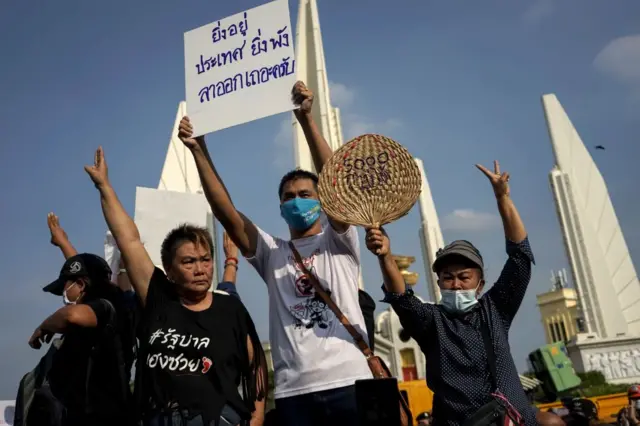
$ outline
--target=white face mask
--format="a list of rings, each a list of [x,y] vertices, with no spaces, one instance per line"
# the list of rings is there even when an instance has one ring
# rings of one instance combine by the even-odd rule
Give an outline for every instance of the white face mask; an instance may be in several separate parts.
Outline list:
[[[636,410],[640,411],[640,399],[635,399],[637,400],[633,400],[633,404]]]
[[[64,290],[63,293],[63,301],[64,305],[74,305],[77,303],[77,299],[74,301],[70,301],[68,298],[67,294],[67,290],[74,286],[75,284],[74,282],[69,288]]]
[[[471,309],[478,303],[477,294],[477,290],[480,286],[480,282],[475,289],[463,290],[448,290],[442,289],[440,290],[441,296],[441,303],[446,310],[455,313],[462,313],[467,312]]]

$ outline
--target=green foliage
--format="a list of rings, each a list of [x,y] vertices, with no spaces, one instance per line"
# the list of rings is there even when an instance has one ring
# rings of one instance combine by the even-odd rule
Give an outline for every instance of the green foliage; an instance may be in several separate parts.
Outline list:
[[[589,387],[602,385],[606,385],[606,380],[603,374],[599,371],[591,371],[586,373],[576,373],[580,378],[582,382],[582,387]]]
[[[592,386],[588,388],[583,388],[576,390],[571,393],[572,396],[587,397],[591,397],[598,396],[607,395],[626,392],[628,388],[631,384],[606,384]]]
[[[572,391],[570,395],[575,396],[589,397],[606,395],[618,393],[626,392],[630,384],[609,384],[602,373],[598,371],[592,371],[585,373],[576,373],[582,381],[580,388]]]
[[[268,392],[265,410],[265,413],[269,411],[274,408],[275,408],[274,391],[275,387],[274,374],[273,370],[269,370],[268,373]]]

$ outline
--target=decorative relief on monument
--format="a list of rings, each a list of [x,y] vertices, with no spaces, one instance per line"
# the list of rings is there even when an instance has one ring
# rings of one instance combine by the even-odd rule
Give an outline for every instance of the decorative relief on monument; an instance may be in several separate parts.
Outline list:
[[[601,372],[604,376],[606,380],[611,380],[627,378],[634,378],[640,376],[640,349],[632,349],[634,350],[614,351],[609,352],[589,353],[585,354],[583,358],[584,362],[584,371],[592,371],[596,370]]]

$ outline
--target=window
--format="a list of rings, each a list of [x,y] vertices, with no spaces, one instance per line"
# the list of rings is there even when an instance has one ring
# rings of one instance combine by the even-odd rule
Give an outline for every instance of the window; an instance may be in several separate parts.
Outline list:
[[[406,381],[417,380],[418,378],[414,349],[410,348],[407,348],[400,350],[402,373],[403,371],[403,380]]]
[[[560,327],[558,322],[554,322],[554,328],[556,337],[554,341],[555,342],[561,341],[562,340],[560,331]]]
[[[549,328],[549,332],[551,339],[551,343],[555,342],[558,340],[556,335],[554,327],[554,323],[550,323],[548,326]]]
[[[562,336],[562,340],[565,342],[569,341],[568,340],[566,327],[564,321],[561,321],[560,324],[560,329]]]

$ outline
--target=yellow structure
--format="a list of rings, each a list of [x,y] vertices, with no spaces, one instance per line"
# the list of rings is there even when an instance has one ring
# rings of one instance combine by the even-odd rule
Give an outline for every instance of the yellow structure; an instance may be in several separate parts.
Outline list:
[[[575,289],[566,287],[557,289],[537,295],[537,303],[542,319],[547,344],[561,341],[565,343],[578,333],[577,322],[578,316],[577,295]]]
[[[400,271],[403,276],[404,280],[407,285],[413,286],[417,283],[419,275],[418,273],[409,271],[408,269],[416,260],[414,256],[392,255]]]

